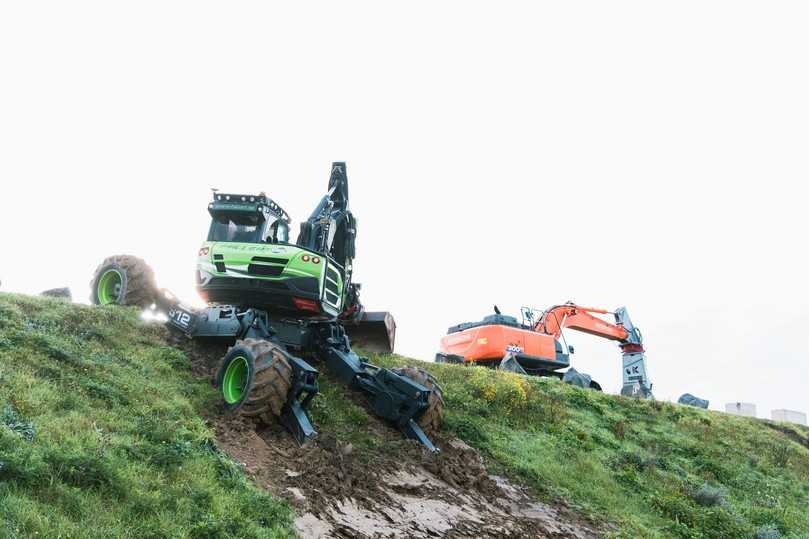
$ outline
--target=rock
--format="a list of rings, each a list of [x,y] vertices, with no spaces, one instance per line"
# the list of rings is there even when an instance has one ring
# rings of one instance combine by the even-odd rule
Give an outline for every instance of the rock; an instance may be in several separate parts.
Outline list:
[[[563,378],[563,382],[576,386],[583,388],[588,388],[591,386],[592,378],[586,374],[580,373],[575,369],[571,367],[564,374]]]
[[[41,296],[67,299],[68,301],[72,301],[72,295],[70,290],[67,286],[62,288],[57,288],[51,289],[44,291],[40,294]]]
[[[685,393],[678,399],[678,403],[681,404],[707,409],[709,405],[709,401],[704,399],[699,398],[689,393]]]

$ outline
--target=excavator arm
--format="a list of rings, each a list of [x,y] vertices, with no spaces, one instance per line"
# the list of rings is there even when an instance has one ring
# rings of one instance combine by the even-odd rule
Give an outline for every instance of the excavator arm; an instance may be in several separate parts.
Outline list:
[[[301,224],[301,228],[297,244],[308,249],[326,254],[335,260],[343,269],[346,274],[346,280],[350,281],[352,262],[355,255],[356,222],[348,206],[348,185],[346,173],[346,167],[344,162],[334,162],[332,168],[327,193],[321,200],[309,218]]]
[[[350,210],[346,162],[333,162],[327,192],[307,220],[302,222],[297,244],[313,251],[326,254],[339,265],[345,288],[342,310],[339,320],[349,336],[353,346],[372,352],[392,352],[395,344],[395,321],[389,312],[369,312],[364,309],[359,296],[360,284],[353,282],[353,260],[356,254],[357,221]]]
[[[533,330],[550,335],[557,339],[561,338],[563,328],[568,328],[618,342],[623,356],[623,384],[621,395],[651,398],[652,385],[647,376],[646,369],[645,351],[640,330],[633,325],[625,307],[620,308],[613,312],[603,309],[579,306],[569,302],[562,305],[558,305],[544,311]],[[595,315],[613,314],[616,323],[609,322]]]
[[[557,339],[561,337],[563,328],[570,328],[579,331],[611,340],[622,341],[628,337],[628,333],[621,325],[609,323],[593,314],[610,314],[608,310],[588,307],[583,307],[570,303],[555,306],[544,312],[534,329],[540,332],[552,335]]]

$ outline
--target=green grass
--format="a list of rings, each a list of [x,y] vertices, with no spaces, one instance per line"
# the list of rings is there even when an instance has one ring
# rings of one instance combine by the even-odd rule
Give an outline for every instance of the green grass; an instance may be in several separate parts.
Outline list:
[[[240,467],[214,447],[212,432],[201,417],[204,411],[218,405],[217,396],[209,384],[192,376],[186,356],[162,343],[158,327],[140,322],[137,311],[118,307],[91,307],[72,305],[59,300],[0,294],[0,537],[130,537],[135,538],[164,537],[216,538],[293,536],[291,508],[248,482]]]
[[[597,520],[606,519],[618,525],[617,537],[680,538],[753,538],[758,530],[768,525],[776,527],[784,537],[809,538],[809,429],[722,414],[667,403],[640,401],[607,395],[566,385],[557,380],[530,378],[483,368],[426,363],[420,365],[431,371],[443,386],[446,403],[445,428],[482,451],[490,468],[519,478],[548,500],[560,497]],[[396,355],[371,355],[372,363],[390,367],[418,363]]]
[[[12,537],[292,537],[292,509],[249,482],[238,465],[217,450],[203,416],[220,404],[208,381],[193,377],[185,354],[163,344],[159,327],[141,322],[133,309],[71,305],[59,300],[0,294],[0,538]],[[393,355],[371,355],[372,362],[389,367],[418,363],[432,372],[444,387],[446,406],[445,429],[481,450],[491,471],[518,478],[546,500],[562,499],[595,519],[615,523],[619,538],[754,538],[757,530],[777,529],[784,538],[809,538],[809,429],[742,418],[669,404],[635,401],[571,387],[554,380],[527,378],[486,369],[424,363]],[[406,442],[369,417],[360,399],[323,372],[311,415],[318,429],[354,445],[360,458],[397,454]]]

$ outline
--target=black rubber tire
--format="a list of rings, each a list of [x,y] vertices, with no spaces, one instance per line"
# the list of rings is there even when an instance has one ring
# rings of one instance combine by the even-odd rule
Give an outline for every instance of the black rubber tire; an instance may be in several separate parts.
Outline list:
[[[152,268],[143,260],[137,257],[129,255],[116,255],[107,258],[98,266],[90,283],[91,291],[91,300],[93,304],[100,304],[98,296],[98,281],[102,275],[111,269],[118,271],[122,277],[121,290],[115,304],[145,308],[153,304],[158,292]]]
[[[428,407],[419,418],[417,422],[422,429],[428,433],[436,431],[439,429],[443,419],[444,405],[443,391],[440,385],[434,377],[429,372],[422,368],[408,366],[406,367],[393,369],[394,373],[409,379],[425,387],[431,391],[428,397]]]
[[[593,380],[592,379],[589,388],[599,392],[603,392],[603,390],[599,383]]]
[[[248,363],[248,378],[242,399],[235,403],[228,403],[222,398],[225,409],[231,411],[238,411],[244,416],[257,418],[267,423],[280,416],[287,401],[292,383],[292,370],[285,351],[278,345],[269,341],[257,339],[238,340],[233,347],[229,348],[220,365],[216,380],[216,384],[221,396],[224,374],[229,364],[237,357],[244,357]]]

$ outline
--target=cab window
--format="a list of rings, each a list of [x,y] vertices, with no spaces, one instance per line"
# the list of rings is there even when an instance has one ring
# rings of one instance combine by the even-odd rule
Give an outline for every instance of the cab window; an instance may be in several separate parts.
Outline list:
[[[233,242],[254,243],[260,241],[260,238],[263,226],[263,220],[254,214],[231,214],[223,213],[214,216],[209,233],[208,241]]]

